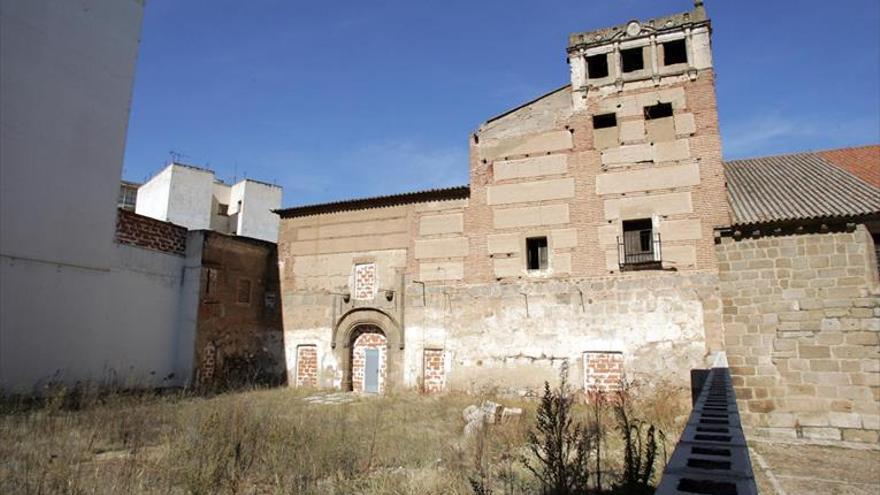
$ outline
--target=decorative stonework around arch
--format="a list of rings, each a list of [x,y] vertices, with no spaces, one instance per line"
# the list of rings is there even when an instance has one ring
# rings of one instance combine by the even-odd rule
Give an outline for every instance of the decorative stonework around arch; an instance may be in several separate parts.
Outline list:
[[[386,391],[403,383],[403,337],[400,327],[392,317],[383,311],[373,308],[355,308],[342,316],[333,331],[332,340],[332,346],[338,362],[343,372],[342,388],[349,391],[356,389],[352,374],[352,368],[353,347],[356,339],[368,329],[373,327],[372,333],[380,333],[384,337],[385,347],[385,352],[383,357],[384,371],[382,391]]]

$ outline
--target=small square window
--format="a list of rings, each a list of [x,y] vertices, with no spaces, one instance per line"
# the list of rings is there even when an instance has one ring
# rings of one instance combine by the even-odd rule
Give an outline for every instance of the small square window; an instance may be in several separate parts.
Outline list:
[[[221,216],[228,216],[228,204],[218,204],[218,207],[217,214]]]
[[[616,117],[616,113],[606,113],[608,114],[593,115],[593,123],[594,129],[598,129],[615,127],[617,126]]]
[[[586,57],[588,74],[588,79],[598,79],[607,77],[609,74],[607,54],[600,54]]]
[[[663,48],[663,55],[664,65],[671,65],[683,63],[687,63],[687,55],[685,39],[680,39],[667,42],[662,44]]]
[[[673,111],[671,103],[659,103],[652,106],[648,106],[644,107],[644,116],[646,120],[650,120],[664,118],[673,116]]]
[[[536,237],[526,239],[527,255],[527,268],[530,270],[545,270],[548,266],[548,244],[547,237]]]
[[[623,50],[620,51],[622,66],[622,72],[627,73],[641,70],[644,68],[643,49],[642,47]]]
[[[250,304],[251,300],[251,281],[246,279],[239,279],[238,283],[237,292],[237,302],[244,304]]]

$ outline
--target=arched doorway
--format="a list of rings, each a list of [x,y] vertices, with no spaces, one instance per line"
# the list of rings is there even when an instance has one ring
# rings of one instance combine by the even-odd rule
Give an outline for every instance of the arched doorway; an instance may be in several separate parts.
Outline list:
[[[379,394],[384,393],[387,369],[387,338],[380,328],[373,325],[358,325],[351,334],[350,349],[351,354],[350,361],[351,370],[347,374],[351,379],[350,390],[358,392]]]
[[[348,391],[360,391],[373,389],[373,381],[366,382],[362,379],[367,377],[367,364],[371,365],[369,379],[375,379],[375,390],[379,393],[384,393],[395,388],[403,383],[403,337],[400,327],[392,317],[383,311],[373,308],[356,308],[344,314],[339,320],[333,331],[332,344],[342,376],[341,389]],[[363,370],[364,374],[355,379],[354,373],[359,370]],[[356,365],[354,361],[362,355],[364,360]]]

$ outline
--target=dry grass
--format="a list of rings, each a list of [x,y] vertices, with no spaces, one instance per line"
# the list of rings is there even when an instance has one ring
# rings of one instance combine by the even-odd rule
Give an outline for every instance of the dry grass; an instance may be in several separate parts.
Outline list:
[[[4,404],[0,416],[0,493],[157,493],[472,494],[469,478],[482,477],[495,494],[535,493],[537,485],[521,464],[528,429],[532,426],[536,403],[512,399],[451,394],[427,397],[409,393],[382,397],[362,397],[348,404],[322,405],[304,402],[305,391],[278,389],[229,393],[209,398],[163,395],[86,394],[71,402],[69,395],[59,394],[38,405]],[[646,418],[665,429],[672,445],[685,412],[684,391],[664,389],[637,398]],[[463,437],[462,409],[487,398],[525,410],[521,420],[493,426],[470,438]],[[611,433],[613,417],[605,410],[602,420],[609,432],[605,453],[619,451],[617,436]],[[586,422],[590,409],[582,404],[575,412]],[[609,467],[619,462],[613,454],[606,458]]]

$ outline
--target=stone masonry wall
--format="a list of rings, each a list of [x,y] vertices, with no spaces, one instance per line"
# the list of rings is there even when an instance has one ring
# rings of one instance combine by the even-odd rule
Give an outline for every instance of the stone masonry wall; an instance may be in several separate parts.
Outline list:
[[[116,242],[164,252],[181,256],[185,254],[187,229],[177,225],[141,215],[122,209],[118,209],[116,228]]]
[[[872,240],[863,225],[853,232],[815,234],[740,240],[724,237],[717,246],[723,304],[724,341],[744,424],[758,434],[828,440],[839,440],[877,443],[880,430],[880,297]]]

